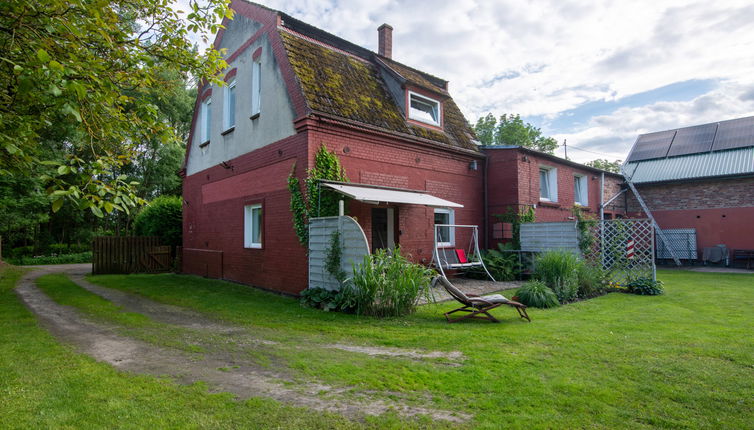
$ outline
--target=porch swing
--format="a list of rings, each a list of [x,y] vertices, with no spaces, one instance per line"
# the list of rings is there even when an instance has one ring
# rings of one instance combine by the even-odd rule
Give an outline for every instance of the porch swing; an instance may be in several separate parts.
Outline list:
[[[466,270],[479,267],[483,268],[488,277],[494,282],[496,282],[494,278],[487,269],[482,258],[478,242],[478,226],[471,225],[435,224],[434,229],[434,247],[433,251],[432,264],[439,269],[443,277],[446,277],[445,270]],[[457,229],[470,229],[469,242],[466,249],[449,247],[450,239]]]

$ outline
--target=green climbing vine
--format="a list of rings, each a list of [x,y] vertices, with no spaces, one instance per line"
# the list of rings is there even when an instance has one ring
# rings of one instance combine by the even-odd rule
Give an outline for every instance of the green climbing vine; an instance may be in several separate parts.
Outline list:
[[[315,155],[314,167],[308,170],[304,180],[305,190],[303,190],[299,179],[296,175],[296,166],[295,163],[288,178],[288,188],[291,194],[290,208],[293,216],[294,229],[300,242],[304,247],[308,246],[308,221],[310,217],[329,216],[338,215],[338,200],[344,198],[331,189],[320,189],[319,180],[327,180],[345,182],[349,181],[337,155],[333,152],[328,151],[323,143]]]
[[[501,222],[506,223],[510,223],[512,227],[512,241],[513,249],[517,250],[521,248],[520,237],[520,227],[522,223],[535,222],[535,211],[533,206],[527,206],[517,210],[512,207],[509,207],[506,213],[493,215],[495,217]]]
[[[331,235],[329,247],[326,252],[325,261],[325,268],[338,282],[342,286],[345,281],[347,276],[346,272],[342,270],[341,266],[342,256],[342,249],[340,243],[340,232],[336,229]]]
[[[587,255],[591,249],[595,239],[592,231],[597,222],[593,217],[585,215],[580,205],[574,205],[572,209],[572,213],[577,222],[579,248],[583,255]]]

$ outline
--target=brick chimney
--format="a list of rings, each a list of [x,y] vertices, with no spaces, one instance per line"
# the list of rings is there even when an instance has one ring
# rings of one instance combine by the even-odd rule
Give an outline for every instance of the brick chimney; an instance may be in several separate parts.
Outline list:
[[[392,58],[392,34],[393,28],[389,25],[385,23],[378,27],[378,51],[379,55],[389,58]]]

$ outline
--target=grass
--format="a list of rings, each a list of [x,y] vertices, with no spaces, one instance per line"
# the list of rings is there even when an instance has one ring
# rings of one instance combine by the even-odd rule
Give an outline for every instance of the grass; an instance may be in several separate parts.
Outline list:
[[[286,406],[272,400],[260,399],[237,401],[228,394],[210,394],[204,385],[180,386],[170,380],[122,373],[105,364],[99,363],[60,344],[44,329],[40,327],[36,319],[24,306],[11,289],[23,273],[19,268],[0,265],[0,380],[0,429],[52,428],[72,429],[87,428],[178,428],[183,429],[208,428],[347,428],[398,426],[396,418],[386,417],[380,422],[354,423],[339,416]]]
[[[754,303],[754,276],[664,271],[659,274],[666,287],[666,295],[651,297],[615,293],[549,310],[529,310],[534,323],[521,322],[510,308],[494,310],[504,323],[473,322],[448,325],[440,314],[454,306],[450,303],[423,306],[413,316],[380,320],[302,308],[296,300],[229,283],[179,275],[90,276],[92,282],[189,308],[245,326],[261,336],[282,343],[278,349],[260,351],[260,358],[332,385],[387,392],[406,397],[408,402],[430,401],[432,406],[473,414],[472,428],[652,428],[747,428],[754,420],[754,344],[751,340],[754,319],[750,311]],[[61,346],[39,326],[10,290],[19,271],[10,267],[0,282],[0,427],[109,427],[115,422],[127,427],[237,427],[278,425],[291,428],[402,427],[408,424],[391,415],[354,423],[337,416],[283,406],[271,400],[234,401],[227,395],[208,394],[202,385],[182,387],[167,380],[123,374]],[[467,359],[460,368],[398,358],[382,358],[317,347],[328,342],[463,352]],[[53,278],[45,289],[54,299],[125,327],[155,324],[83,294],[62,279]]]
[[[21,256],[7,259],[8,263],[19,265],[38,265],[61,264],[90,263],[92,260],[92,251],[85,251],[87,252],[66,254],[43,256]]]
[[[750,312],[754,299],[751,276],[668,271],[660,273],[668,293],[657,297],[644,297],[617,293],[555,309],[530,311],[535,322],[529,324],[516,319],[510,308],[495,311],[506,319],[503,324],[476,323],[448,325],[440,315],[454,304],[427,305],[410,317],[383,320],[300,308],[295,300],[228,283],[178,275],[92,276],[92,282],[150,297],[156,300],[187,307],[257,329],[263,335],[282,342],[299,343],[343,342],[431,350],[461,350],[468,358],[463,368],[441,367],[395,359],[379,359],[344,353],[323,353],[316,351],[278,352],[289,367],[332,384],[353,385],[362,389],[428,393],[435,399],[436,406],[475,414],[474,428],[523,427],[715,427],[744,428],[754,420],[753,344],[754,320]]]

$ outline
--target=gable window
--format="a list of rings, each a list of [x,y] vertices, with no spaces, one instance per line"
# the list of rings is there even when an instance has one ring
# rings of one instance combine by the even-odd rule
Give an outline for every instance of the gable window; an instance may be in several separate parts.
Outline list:
[[[447,226],[455,223],[454,214],[454,209],[439,208],[435,208],[434,213],[434,225],[447,225],[442,227],[436,227],[437,241],[439,246],[443,246],[450,247],[454,246],[454,228]]]
[[[226,85],[224,92],[224,127],[226,131],[227,131],[235,127],[236,95],[236,83],[235,78]]]
[[[260,114],[261,110],[261,63],[259,59],[255,59],[252,64],[252,89],[251,100],[252,104],[251,117],[254,118]]]
[[[436,100],[431,99],[409,91],[409,102],[408,117],[411,119],[433,125],[440,126],[440,103]]]
[[[588,206],[587,176],[582,175],[574,175],[574,203],[583,206]]]
[[[540,200],[552,202],[557,202],[557,169],[555,168],[542,166],[539,168],[540,186]]]
[[[255,204],[244,206],[244,248],[262,248],[262,204]]]
[[[207,98],[202,104],[201,113],[201,131],[200,135],[202,144],[203,143],[209,142],[210,138],[211,124],[211,98]]]

